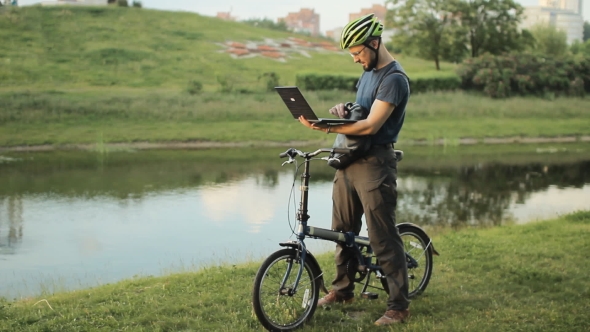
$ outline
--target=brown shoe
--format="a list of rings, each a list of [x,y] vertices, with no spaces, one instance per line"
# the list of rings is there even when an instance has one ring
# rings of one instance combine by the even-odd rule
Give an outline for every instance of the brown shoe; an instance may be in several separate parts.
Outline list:
[[[345,304],[349,304],[353,302],[354,301],[354,297],[346,298],[344,298],[340,296],[336,293],[336,291],[331,290],[327,295],[319,299],[317,305],[319,306],[323,306],[332,304],[336,303]]]
[[[375,322],[375,325],[381,326],[388,325],[405,322],[409,317],[410,313],[408,309],[402,311],[394,310],[387,310],[384,315]]]

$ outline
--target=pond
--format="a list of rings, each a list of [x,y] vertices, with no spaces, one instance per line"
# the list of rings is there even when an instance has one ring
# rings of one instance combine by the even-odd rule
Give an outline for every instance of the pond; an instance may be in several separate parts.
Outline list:
[[[0,296],[11,299],[36,295],[41,293],[90,287],[132,277],[195,270],[204,265],[229,264],[261,259],[278,248],[278,243],[290,238],[299,197],[298,178],[292,165],[282,166],[278,154],[286,148],[259,149],[81,152],[60,151],[28,153],[0,152]],[[399,189],[398,221],[420,224],[432,235],[445,228],[488,227],[546,219],[590,207],[590,145],[581,143],[564,145],[406,146],[404,159],[399,165]],[[311,225],[330,229],[331,186],[334,170],[319,161],[312,164],[312,171],[309,212]],[[333,243],[313,240],[310,245],[313,252],[332,250]]]

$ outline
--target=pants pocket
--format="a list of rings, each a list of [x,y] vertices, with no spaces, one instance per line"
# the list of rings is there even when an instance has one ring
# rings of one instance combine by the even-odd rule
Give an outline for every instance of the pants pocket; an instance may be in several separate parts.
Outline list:
[[[371,210],[375,210],[384,204],[387,195],[392,193],[387,191],[391,186],[386,183],[387,175],[384,176],[373,181],[368,181],[365,185],[364,191],[365,199],[365,205],[367,209]]]

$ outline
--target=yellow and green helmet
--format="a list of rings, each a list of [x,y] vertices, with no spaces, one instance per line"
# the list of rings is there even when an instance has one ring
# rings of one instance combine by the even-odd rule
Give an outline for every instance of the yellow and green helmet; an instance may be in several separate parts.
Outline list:
[[[376,16],[372,13],[359,18],[350,22],[343,28],[340,40],[340,48],[345,49],[359,45],[364,44],[369,37],[380,37],[383,31],[383,25]]]

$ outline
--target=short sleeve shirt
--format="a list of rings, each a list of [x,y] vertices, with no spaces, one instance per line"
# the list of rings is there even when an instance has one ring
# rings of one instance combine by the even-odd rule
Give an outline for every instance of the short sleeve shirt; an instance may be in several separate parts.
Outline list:
[[[356,103],[370,110],[375,100],[376,99],[395,105],[393,112],[376,134],[372,135],[372,144],[384,144],[397,142],[399,133],[404,123],[406,107],[410,94],[410,90],[409,83],[404,75],[400,73],[393,73],[397,71],[405,72],[401,66],[396,60],[380,69],[364,72],[359,80],[357,87]]]

